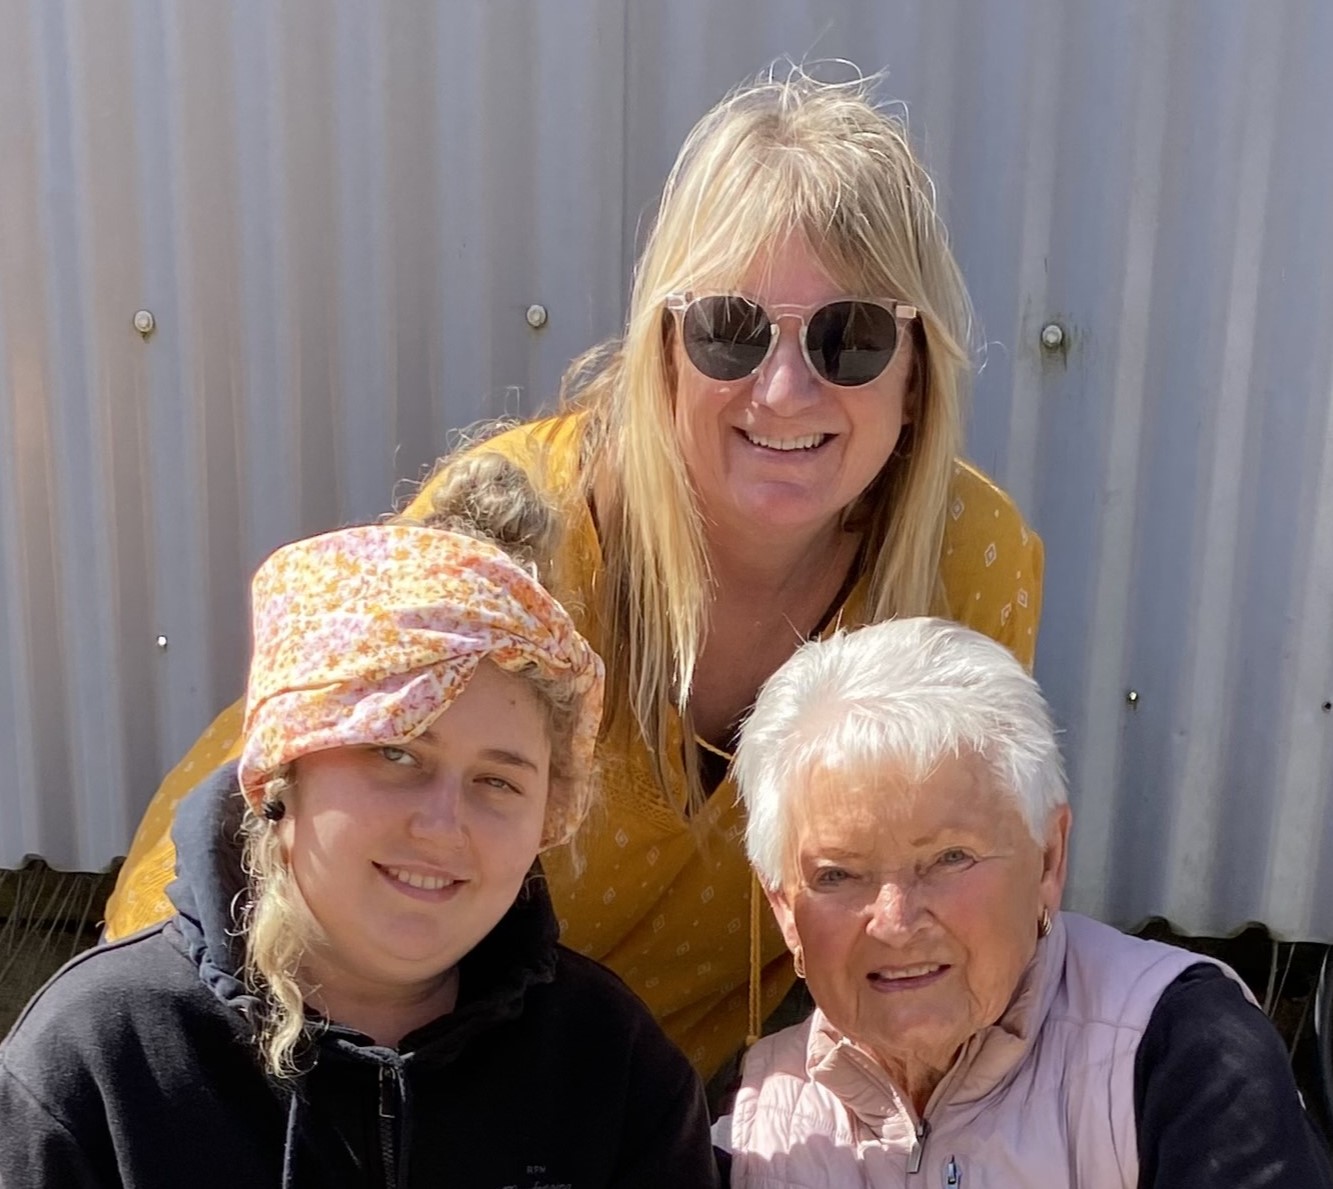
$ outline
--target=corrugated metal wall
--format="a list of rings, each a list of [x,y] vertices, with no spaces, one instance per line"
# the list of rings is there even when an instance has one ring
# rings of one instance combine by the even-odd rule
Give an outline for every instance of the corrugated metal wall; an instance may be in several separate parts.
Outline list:
[[[487,415],[530,412],[552,395],[565,360],[618,327],[638,227],[687,128],[724,89],[782,54],[889,67],[886,93],[904,101],[933,168],[989,343],[974,407],[971,450],[1015,495],[1047,540],[1049,569],[1038,669],[1065,728],[1078,817],[1069,903],[1122,924],[1161,912],[1186,931],[1220,933],[1259,919],[1287,937],[1333,939],[1333,712],[1333,515],[1333,376],[1333,8],[1319,0],[1250,3],[904,0],[464,1],[409,5],[366,0],[0,0],[0,757],[0,866],[40,853],[58,865],[96,869],[121,852],[159,776],[242,685],[247,572],[279,541],[376,513],[447,444],[450,429]],[[1040,330],[1053,321],[1065,332],[1060,350],[1042,349]],[[140,308],[157,319],[147,340],[132,328]],[[550,311],[540,330],[523,316],[534,301]]]

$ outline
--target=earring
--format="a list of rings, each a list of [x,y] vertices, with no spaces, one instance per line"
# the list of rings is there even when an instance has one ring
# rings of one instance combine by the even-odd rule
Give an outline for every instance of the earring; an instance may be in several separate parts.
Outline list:
[[[1043,907],[1038,929],[1039,938],[1045,938],[1049,936],[1053,928],[1053,921],[1049,908]]]
[[[279,798],[266,799],[262,804],[261,811],[264,818],[270,822],[275,823],[279,821],[284,817],[286,808],[285,803]]]
[[[804,980],[806,977],[803,949],[799,946],[793,953],[792,957],[794,970],[798,978]]]

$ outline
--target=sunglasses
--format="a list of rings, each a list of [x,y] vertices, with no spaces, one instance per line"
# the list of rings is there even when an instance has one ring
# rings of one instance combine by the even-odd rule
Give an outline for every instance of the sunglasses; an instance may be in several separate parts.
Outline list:
[[[666,308],[674,313],[686,357],[701,374],[715,381],[732,382],[753,376],[773,352],[779,338],[779,322],[787,317],[799,319],[801,351],[809,368],[819,379],[840,387],[861,387],[877,379],[891,363],[906,326],[920,315],[916,307],[901,302],[860,299],[838,299],[814,308],[789,305],[764,306],[740,294],[705,295],[672,294],[666,298]]]

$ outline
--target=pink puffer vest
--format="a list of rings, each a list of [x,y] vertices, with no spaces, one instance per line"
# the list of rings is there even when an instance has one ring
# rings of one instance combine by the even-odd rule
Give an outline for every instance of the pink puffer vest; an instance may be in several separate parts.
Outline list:
[[[1164,989],[1187,968],[1207,958],[1173,947],[1131,937],[1082,916],[1061,912],[1049,937],[1043,941],[1003,1019],[973,1037],[934,1093],[921,1121],[877,1064],[839,1034],[818,1010],[808,1021],[760,1041],[747,1056],[727,1140],[725,1125],[718,1136],[734,1153],[732,1184],[735,1189],[914,1189],[1135,1189],[1138,1173],[1133,1086],[1135,1054],[1150,1017]]]

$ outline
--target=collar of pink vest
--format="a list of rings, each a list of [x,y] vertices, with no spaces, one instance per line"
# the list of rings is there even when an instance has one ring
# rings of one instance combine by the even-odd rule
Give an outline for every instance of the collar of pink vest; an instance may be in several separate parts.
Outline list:
[[[980,1100],[1000,1087],[1021,1064],[1040,1031],[1057,990],[1068,941],[1063,919],[1058,912],[1050,935],[1039,941],[1033,958],[1023,973],[1009,1006],[999,1020],[975,1033],[965,1044],[932,1095],[926,1109],[927,1116],[944,1100],[958,1105]],[[838,1031],[817,1007],[811,1018],[806,1055],[806,1071],[811,1080],[825,1086],[863,1124],[883,1142],[893,1146],[910,1143],[916,1133],[918,1119],[909,1101],[875,1059]]]

